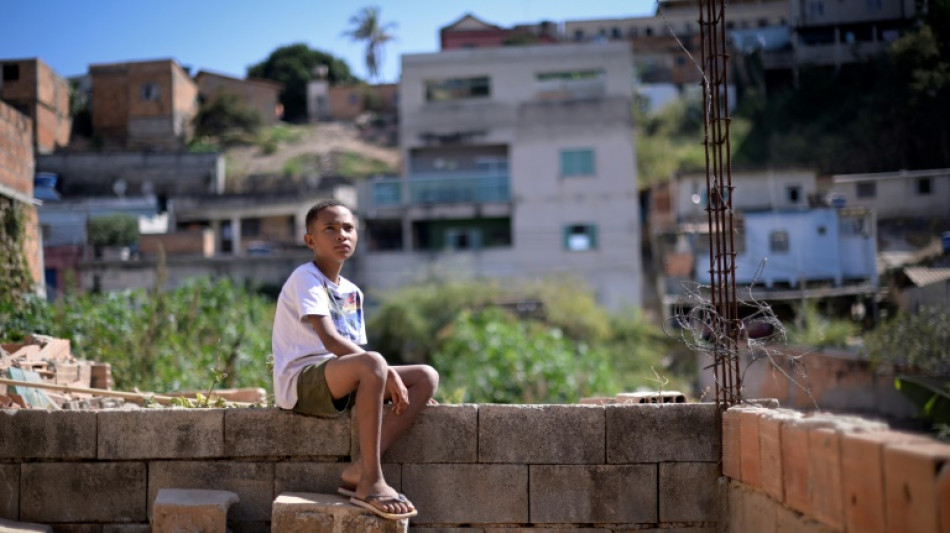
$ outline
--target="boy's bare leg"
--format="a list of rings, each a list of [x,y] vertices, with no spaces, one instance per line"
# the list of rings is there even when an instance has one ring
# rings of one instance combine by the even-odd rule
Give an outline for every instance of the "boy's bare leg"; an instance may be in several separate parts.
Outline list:
[[[413,423],[421,410],[433,396],[438,385],[439,379],[438,373],[429,365],[403,365],[389,367],[398,373],[407,389],[409,404],[404,412],[397,416],[390,409],[383,418],[380,434],[380,456],[384,453],[398,437],[402,435]],[[348,486],[355,486],[360,477],[363,461],[361,456],[348,466],[341,475],[344,484]],[[361,439],[360,455],[363,456]],[[385,398],[390,398],[386,393]]]
[[[370,495],[397,496],[397,491],[388,485],[383,476],[380,461],[380,444],[382,408],[388,366],[382,357],[374,351],[335,358],[326,363],[325,376],[329,390],[334,397],[341,397],[356,389],[356,399],[355,412],[359,433],[359,441],[360,449],[365,451],[360,456],[360,475],[355,484],[358,498],[365,498]],[[412,504],[395,501],[380,501],[376,504],[386,512],[400,514],[413,510]]]

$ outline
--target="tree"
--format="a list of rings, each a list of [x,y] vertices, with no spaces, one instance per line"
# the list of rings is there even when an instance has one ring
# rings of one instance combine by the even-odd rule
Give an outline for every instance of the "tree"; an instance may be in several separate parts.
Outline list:
[[[139,238],[137,217],[121,213],[117,213],[89,219],[88,224],[89,242],[94,246],[125,246],[133,244]]]
[[[390,31],[395,28],[395,23],[380,24],[380,9],[377,5],[363,8],[349,19],[351,28],[343,33],[352,40],[365,42],[365,63],[371,80],[378,80],[379,68],[382,61],[382,48],[385,43],[394,39]]]
[[[248,76],[276,81],[284,85],[284,89],[280,96],[280,101],[284,108],[284,118],[289,122],[305,120],[307,116],[307,83],[313,79],[313,72],[316,67],[322,65],[327,67],[329,84],[360,82],[351,72],[345,61],[328,53],[312,49],[304,43],[297,43],[276,49],[263,61],[248,68]]]

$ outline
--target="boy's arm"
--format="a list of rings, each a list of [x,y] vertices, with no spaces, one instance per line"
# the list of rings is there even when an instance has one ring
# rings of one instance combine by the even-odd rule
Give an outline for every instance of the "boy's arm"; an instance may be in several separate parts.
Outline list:
[[[364,352],[364,349],[349,339],[339,334],[329,315],[308,315],[304,318],[311,326],[317,334],[326,348],[336,356],[340,356]]]

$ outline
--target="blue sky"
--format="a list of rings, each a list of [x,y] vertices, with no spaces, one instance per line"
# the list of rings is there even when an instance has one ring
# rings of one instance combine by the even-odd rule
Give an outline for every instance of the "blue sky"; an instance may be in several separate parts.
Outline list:
[[[361,47],[341,35],[352,15],[365,5],[380,5],[383,21],[397,23],[396,40],[386,47],[381,74],[383,81],[394,81],[398,76],[400,54],[438,51],[438,29],[470,12],[489,22],[504,26],[525,22],[574,20],[649,15],[655,11],[654,0],[484,0],[465,2],[446,0],[371,0],[364,2],[317,0],[79,0],[0,0],[0,58],[39,57],[64,77],[85,73],[89,64],[171,57],[196,70],[205,69],[242,77],[249,65],[259,62],[278,46],[301,42],[344,58],[358,77],[367,77]]]

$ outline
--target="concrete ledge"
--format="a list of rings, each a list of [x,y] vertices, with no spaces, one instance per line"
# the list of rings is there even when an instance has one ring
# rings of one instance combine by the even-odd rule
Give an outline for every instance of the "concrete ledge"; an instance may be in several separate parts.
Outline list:
[[[226,491],[185,489],[160,489],[153,504],[152,533],[174,533],[189,532],[212,533],[227,533],[227,513],[230,506],[240,500],[235,493]]]
[[[404,436],[395,442],[383,457],[383,462],[400,463],[473,463],[478,460],[477,453],[479,425],[479,407],[473,404],[465,405],[442,405],[425,407],[416,421]],[[352,422],[353,431],[351,455],[355,456],[358,449],[358,435],[354,418]]]
[[[28,409],[17,409],[13,410],[0,410],[0,435],[16,435],[16,438],[0,438],[0,459],[10,458],[21,459],[91,459],[96,457],[96,419],[97,413],[93,411],[52,411]]]
[[[17,522],[0,518],[0,533],[53,533],[52,527],[44,524]]]
[[[231,522],[267,522],[270,518],[271,505],[274,498],[274,463],[196,461],[159,461],[149,463],[148,480],[148,515],[152,516],[154,502],[160,489],[166,488],[224,490],[236,493],[241,500],[230,510]]]
[[[415,505],[420,513],[412,521],[428,524],[476,524],[529,523],[528,502],[528,467],[523,465],[409,464],[403,466],[402,479],[403,491]]]
[[[530,469],[530,522],[538,524],[573,523],[657,523],[657,465],[614,465],[591,466],[582,465],[556,466],[532,465]]]
[[[549,405],[481,405],[478,410],[478,462],[483,463],[547,464],[603,464],[605,460],[605,414],[602,406]]]
[[[205,458],[222,456],[224,449],[223,429],[224,425],[224,409],[149,409],[136,411],[110,410],[98,412],[98,458],[103,459],[155,459],[178,458]]]
[[[287,410],[273,408],[269,409],[227,409],[224,418],[224,455],[228,457],[307,456],[346,456],[350,454],[350,419],[347,415],[336,418],[323,418],[300,415]]]
[[[606,414],[606,458],[608,464],[649,463],[658,462],[719,462],[719,437],[716,422],[716,405],[711,404],[660,404],[608,405],[604,407]]]
[[[146,468],[143,462],[113,462],[109,463],[24,463],[21,467],[21,492],[20,519],[29,521],[77,523],[88,522],[146,522],[146,502],[141,498],[146,489]]]
[[[408,519],[396,520],[385,519],[351,504],[347,499],[336,495],[305,493],[285,493],[278,496],[273,503],[271,532],[276,533],[348,533],[352,532],[373,533],[406,533],[408,529]]]

